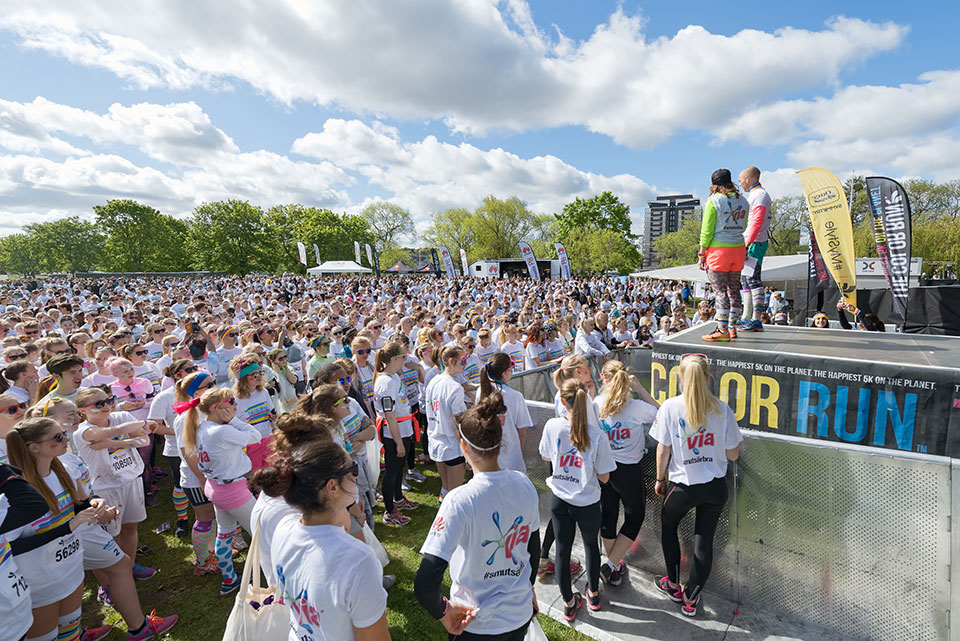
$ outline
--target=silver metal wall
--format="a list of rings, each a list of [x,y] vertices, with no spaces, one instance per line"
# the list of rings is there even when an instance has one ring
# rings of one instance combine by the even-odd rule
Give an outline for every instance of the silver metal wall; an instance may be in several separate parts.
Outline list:
[[[747,606],[809,626],[812,637],[838,635],[856,639],[929,640],[950,638],[951,601],[960,603],[960,563],[951,556],[960,549],[960,527],[951,529],[951,513],[960,513],[960,474],[951,474],[960,463],[942,458],[798,439],[756,432],[746,432],[739,462],[731,464],[727,479],[731,497],[717,530],[713,571],[706,589]],[[650,572],[664,572],[659,525],[660,498],[653,494],[654,458],[652,449],[644,459],[647,483],[647,510],[643,529],[626,562]],[[529,432],[524,449],[530,475],[541,494],[541,517],[548,520],[547,466],[536,452],[543,424],[555,414],[550,403],[527,402],[536,426]],[[690,515],[681,528],[685,576],[692,557],[693,519]]]

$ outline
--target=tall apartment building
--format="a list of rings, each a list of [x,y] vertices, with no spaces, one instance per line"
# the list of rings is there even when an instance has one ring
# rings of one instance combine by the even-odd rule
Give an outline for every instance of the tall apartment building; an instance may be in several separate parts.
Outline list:
[[[679,230],[682,226],[685,219],[700,208],[700,200],[695,198],[690,194],[658,196],[654,201],[648,201],[648,206],[645,212],[644,231],[642,244],[643,260],[643,269],[649,269],[656,268],[659,262],[653,247],[654,241],[662,235]]]

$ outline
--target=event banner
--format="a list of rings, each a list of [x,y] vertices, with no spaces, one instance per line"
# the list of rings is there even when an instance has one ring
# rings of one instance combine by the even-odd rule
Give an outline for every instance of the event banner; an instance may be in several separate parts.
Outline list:
[[[825,261],[828,270],[838,286],[842,296],[848,304],[856,306],[856,286],[855,259],[852,222],[846,197],[842,184],[831,172],[820,168],[811,168],[798,171],[805,197],[815,238]]]
[[[315,242],[313,246],[313,247],[315,251],[315,257],[317,265],[318,267],[321,263],[320,254],[318,246]]]
[[[361,252],[360,245],[358,241],[354,241],[355,261],[358,265],[362,265],[361,258]]]
[[[463,272],[464,277],[470,277],[469,270],[469,266],[466,251],[461,247],[459,251]]]
[[[808,261],[807,290],[807,307],[809,312],[809,302],[818,296],[820,293],[826,291],[829,286],[829,275],[813,231],[808,226],[809,236]]]
[[[848,443],[877,448],[956,457],[960,456],[960,370],[796,354],[742,350],[726,347],[719,349],[709,349],[710,385],[713,392],[733,410],[739,425],[743,428],[807,439]],[[679,361],[690,345],[662,342],[654,348],[651,370],[651,388],[654,399],[660,402],[679,393]]]
[[[433,270],[437,277],[441,277],[441,272],[439,260],[438,253],[436,249],[431,248],[431,255],[433,267]]]
[[[373,268],[373,257],[371,245],[367,243],[365,246],[365,250],[369,265]]]
[[[374,248],[372,251],[373,265],[377,279],[381,277],[381,271],[378,252]],[[371,246],[367,245],[368,251],[370,251],[370,247]]]
[[[297,241],[297,245],[299,260],[304,266],[307,266],[306,249],[304,243]]]
[[[540,281],[540,276],[535,256],[531,246],[525,241],[519,241],[518,246],[527,265],[530,278],[535,281]]]
[[[908,197],[903,187],[897,182],[889,178],[881,177],[866,177],[866,183],[873,222],[874,237],[879,259],[892,294],[894,312],[906,321],[911,267],[911,212]]]
[[[567,251],[562,243],[555,243],[555,247],[560,265],[561,271],[561,278],[569,279],[571,276],[571,271]]]
[[[440,246],[440,254],[444,268],[449,278],[456,278],[456,274],[454,265],[451,254],[445,246]]]

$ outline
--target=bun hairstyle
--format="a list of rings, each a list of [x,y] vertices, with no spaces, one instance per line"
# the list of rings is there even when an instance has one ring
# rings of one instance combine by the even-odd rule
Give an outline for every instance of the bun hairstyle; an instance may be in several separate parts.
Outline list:
[[[603,418],[620,413],[631,400],[630,380],[631,374],[621,361],[615,360],[609,360],[602,366],[602,373],[606,382],[604,402],[599,411],[599,416]]]
[[[286,452],[316,440],[331,440],[331,430],[332,426],[329,420],[318,416],[311,416],[299,411],[285,413],[278,418],[273,445],[275,452]]]
[[[338,384],[321,384],[313,390],[312,393],[302,396],[298,402],[295,411],[311,416],[319,416],[328,419],[333,420],[333,405],[343,394],[343,388]]]
[[[391,359],[397,356],[406,356],[407,350],[405,346],[398,342],[388,342],[382,348],[377,351],[374,366],[374,375],[373,379],[375,383],[378,376],[384,372],[385,368]]]
[[[502,382],[502,376],[512,367],[512,362],[509,355],[502,352],[493,353],[486,365],[480,369],[480,388],[479,397],[484,398],[494,393],[494,381],[490,378],[497,379],[497,382]]]
[[[680,365],[680,375],[686,418],[694,430],[706,425],[708,413],[717,412],[719,408],[719,402],[710,390],[708,384],[708,376],[707,361],[703,356],[690,354],[682,358]]]
[[[569,379],[563,383],[559,390],[563,404],[568,408],[570,423],[570,442],[578,451],[583,452],[589,449],[591,444],[588,430],[587,407],[587,394],[582,384],[577,379]]]
[[[582,367],[589,367],[589,363],[583,355],[577,354],[571,354],[561,359],[558,369],[553,372],[553,380],[555,387],[559,390],[565,381],[575,379],[576,374],[576,370]]]
[[[28,447],[30,443],[42,441],[51,430],[62,430],[60,425],[54,418],[26,418],[15,426],[6,437],[7,451],[10,463],[22,470],[22,475],[44,498],[52,513],[59,513],[57,498],[41,477],[37,467],[36,459]],[[62,487],[68,491],[74,505],[79,504],[77,489],[72,479],[58,457],[53,457],[50,468],[55,474]]]
[[[304,513],[316,513],[326,509],[326,494],[322,491],[337,472],[344,469],[349,465],[350,457],[342,447],[330,440],[315,439],[289,450],[277,449],[270,464],[254,472],[251,482],[251,488],[255,491],[262,491],[272,497],[283,497],[287,503]]]
[[[502,395],[498,391],[487,396],[483,397],[471,408],[456,417],[458,430],[461,438],[476,455],[483,457],[497,457],[499,453],[502,439],[502,426],[499,416],[507,411]]]

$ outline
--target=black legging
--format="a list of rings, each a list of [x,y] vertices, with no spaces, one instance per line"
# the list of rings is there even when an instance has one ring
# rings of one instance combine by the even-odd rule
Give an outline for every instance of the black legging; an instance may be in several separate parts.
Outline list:
[[[717,525],[728,496],[728,492],[725,477],[719,477],[707,483],[692,485],[672,484],[663,503],[661,515],[661,540],[669,581],[674,584],[679,584],[681,553],[678,535],[678,524],[690,510],[696,508],[694,548],[694,562],[685,591],[688,600],[696,599],[705,584],[712,568],[713,542]]]
[[[542,542],[540,556],[541,559],[548,559],[550,552],[555,540],[552,519],[547,521],[547,523]],[[553,473],[552,463],[548,463],[548,473],[547,478],[551,477]]]
[[[448,634],[448,641],[524,641],[530,623],[529,621],[519,628],[513,631],[505,633],[493,635],[489,635],[475,634],[468,631],[464,631],[459,635]]]
[[[602,514],[601,535],[602,539],[616,539],[620,504],[624,506],[624,522],[618,533],[634,541],[640,532],[645,515],[645,487],[642,462],[633,464],[618,463],[616,469],[610,475],[608,483],[601,485],[601,510]]]
[[[586,565],[589,590],[596,593],[599,588],[600,553],[598,537],[601,521],[600,502],[581,507],[570,504],[552,494],[550,503],[553,527],[556,534],[557,552],[555,566],[559,579],[561,594],[565,602],[569,602],[573,597],[570,563],[571,550],[575,535],[576,528],[579,527],[586,554]]]
[[[382,492],[386,513],[392,512],[394,508],[394,501],[403,499],[401,483],[402,485],[406,456],[402,458],[397,456],[397,448],[392,438],[384,436],[382,440],[384,449],[385,467],[382,480]],[[403,437],[403,445],[408,452],[411,448],[411,437]],[[385,433],[388,428],[384,428]]]

